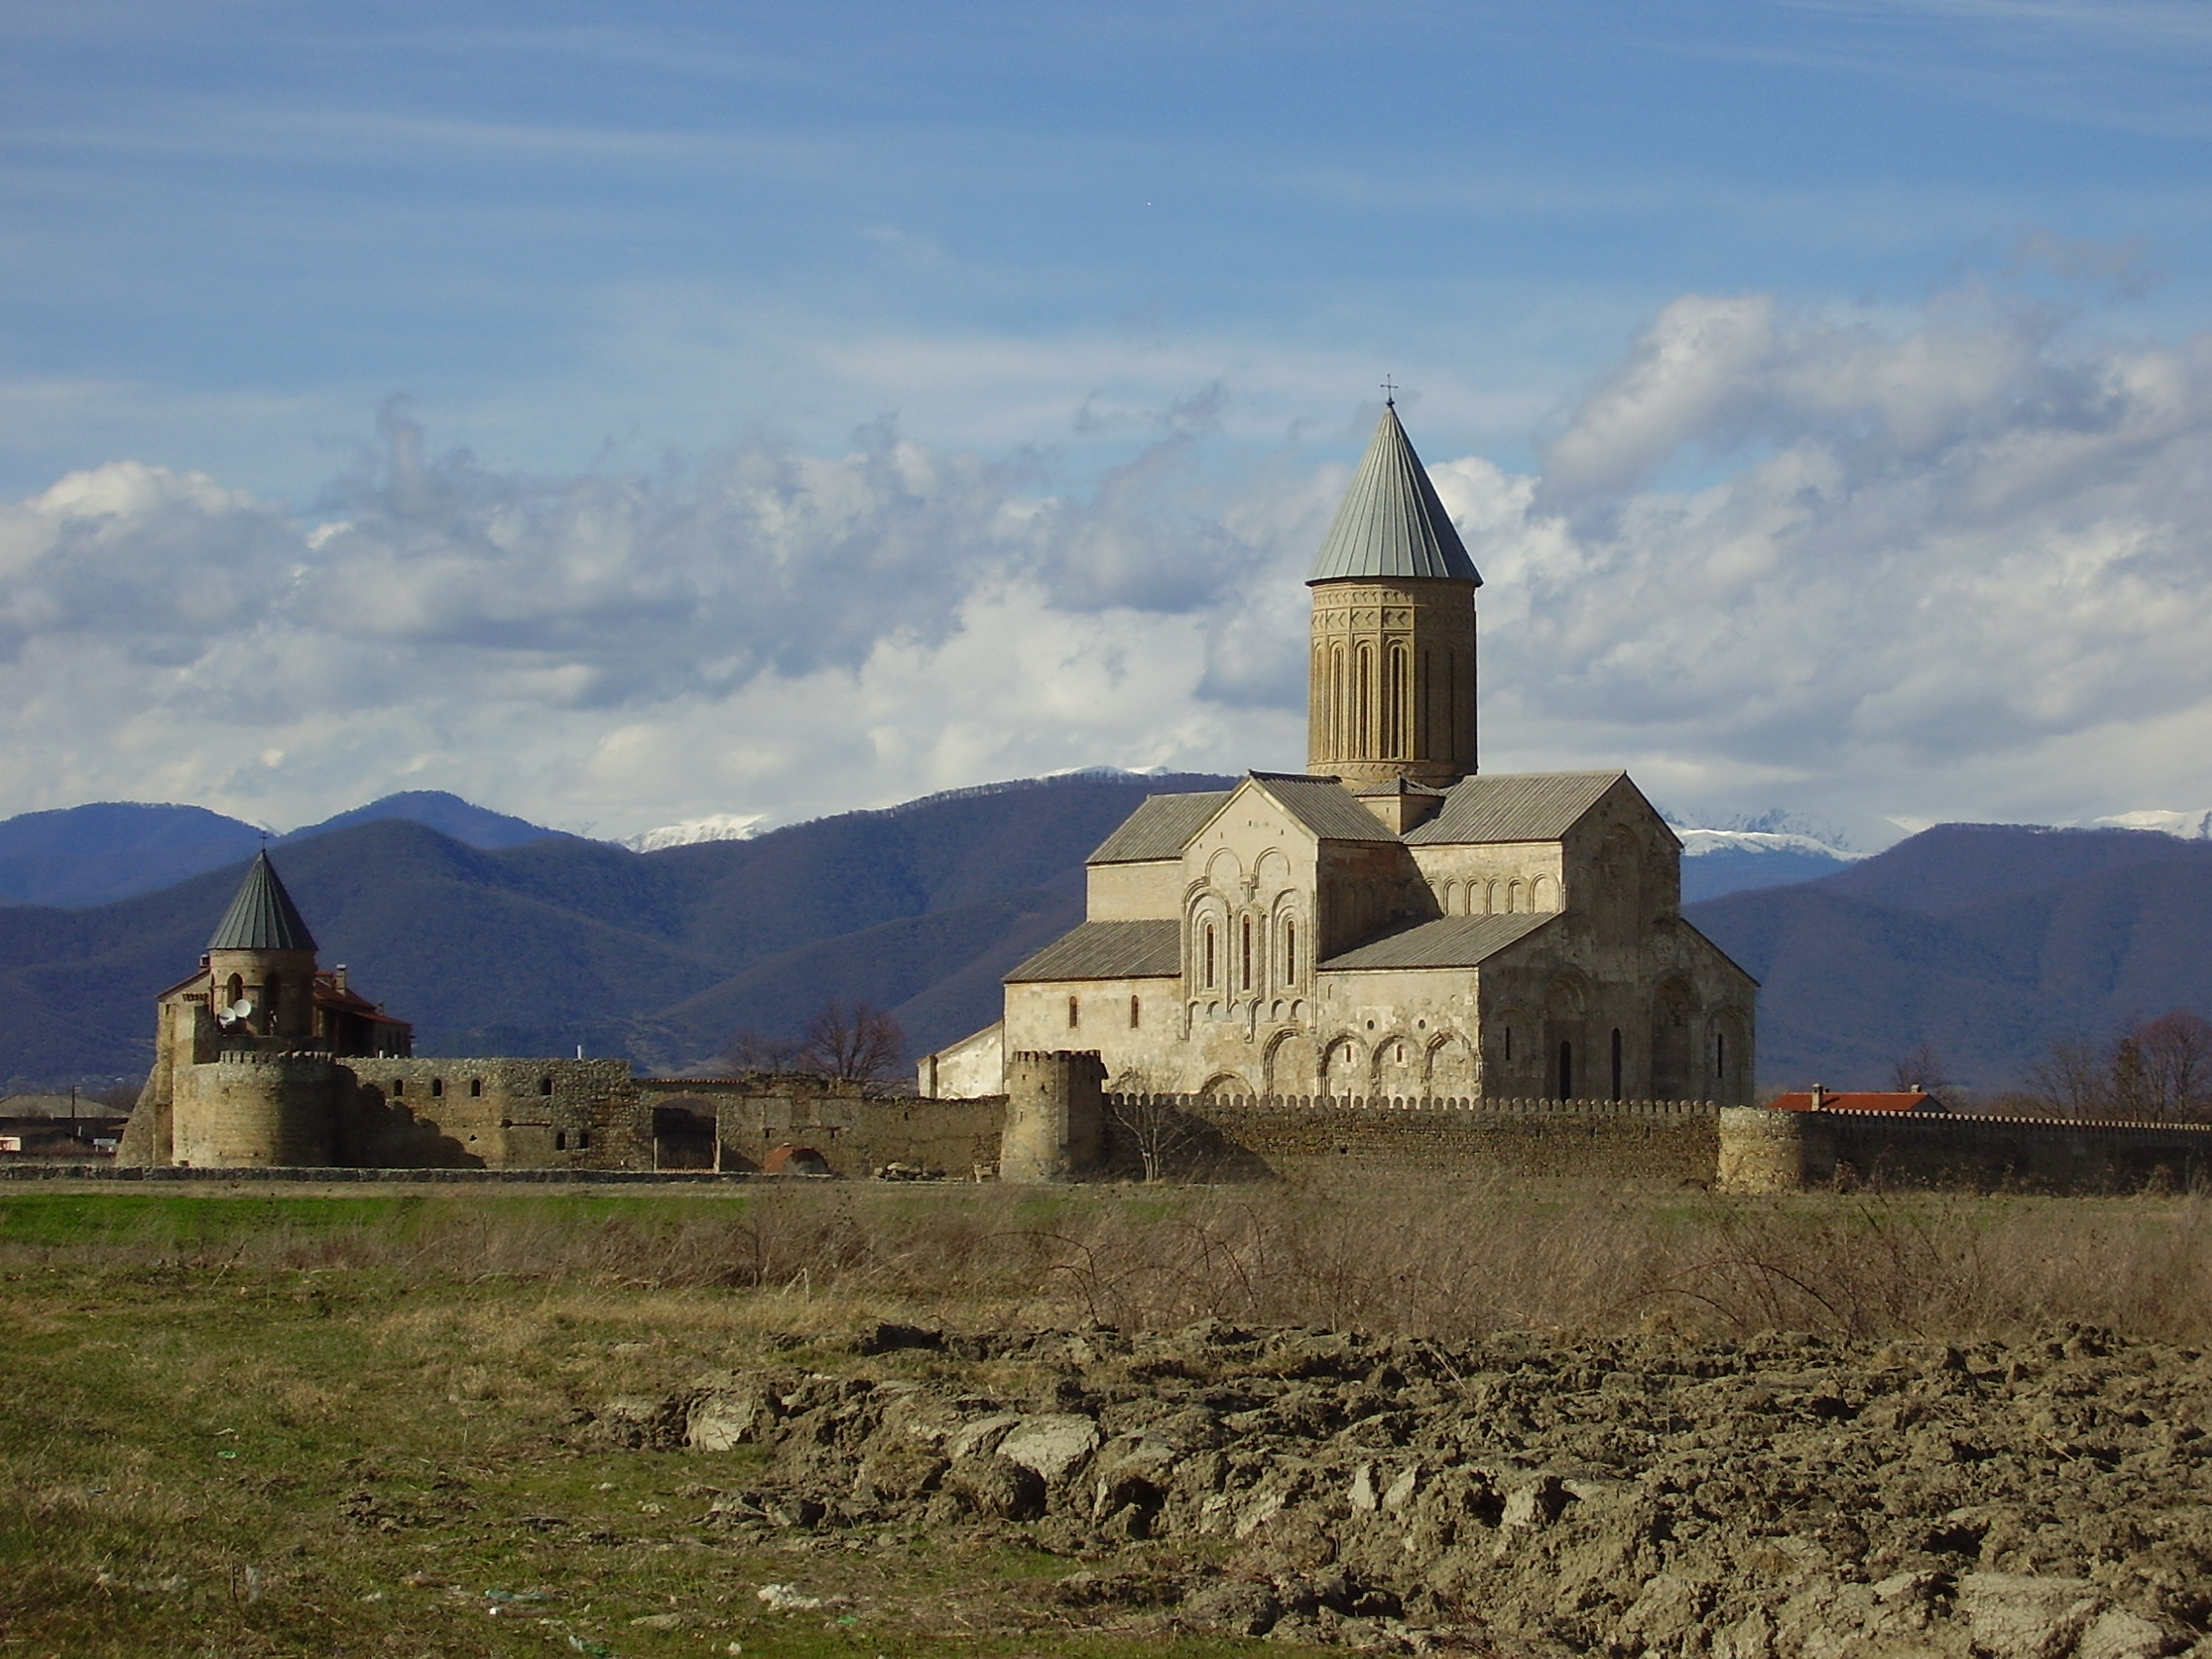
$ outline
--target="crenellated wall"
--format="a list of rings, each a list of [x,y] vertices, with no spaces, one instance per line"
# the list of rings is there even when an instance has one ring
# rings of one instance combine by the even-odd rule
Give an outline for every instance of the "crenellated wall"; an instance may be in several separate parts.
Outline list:
[[[2212,1125],[1957,1116],[1936,1113],[1797,1112],[1749,1107],[1721,1113],[1717,1186],[1726,1193],[1774,1193],[1821,1187],[1897,1186],[2064,1193],[2105,1193],[2202,1186],[2212,1177]]]

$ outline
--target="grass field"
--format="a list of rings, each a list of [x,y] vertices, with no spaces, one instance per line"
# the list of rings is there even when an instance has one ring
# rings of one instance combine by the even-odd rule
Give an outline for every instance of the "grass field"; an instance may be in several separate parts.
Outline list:
[[[679,1192],[0,1191],[0,1652],[11,1654],[895,1654],[959,1641],[984,1654],[1126,1652],[1132,1645],[1072,1628],[1041,1589],[1081,1565],[1025,1547],[1017,1529],[964,1545],[911,1532],[740,1548],[707,1529],[698,1459],[603,1450],[569,1427],[576,1413],[770,1354],[834,1372],[850,1333],[878,1318],[973,1329],[1092,1321],[1154,1329],[1206,1317],[1458,1337],[1508,1326],[1541,1331],[1814,1329],[1847,1336],[2005,1334],[2072,1319],[2179,1343],[2212,1342],[2212,1214],[2198,1199],[1725,1199],[1526,1189],[1024,1193],[811,1185]],[[784,1584],[822,1606],[776,1611],[758,1592]],[[1156,1649],[1196,1654],[1228,1647],[1193,1640]],[[716,1480],[742,1471],[743,1453],[720,1456]]]

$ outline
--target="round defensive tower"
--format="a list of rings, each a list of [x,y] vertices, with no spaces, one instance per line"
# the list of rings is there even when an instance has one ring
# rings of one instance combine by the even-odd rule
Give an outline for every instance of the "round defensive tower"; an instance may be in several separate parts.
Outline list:
[[[325,1054],[312,1051],[277,1052],[240,1050],[224,1052],[214,1060],[177,1069],[174,1098],[173,1158],[176,1164],[198,1167],[303,1167],[332,1164],[336,1160],[336,1129],[345,1091],[352,1085],[351,1075]]]

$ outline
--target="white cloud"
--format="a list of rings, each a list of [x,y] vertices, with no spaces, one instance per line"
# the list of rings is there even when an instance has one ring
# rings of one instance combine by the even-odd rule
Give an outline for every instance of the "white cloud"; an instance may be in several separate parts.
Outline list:
[[[499,808],[610,836],[721,814],[793,818],[1078,764],[1226,768],[1297,764],[1302,737],[1304,570],[1346,473],[1289,447],[1227,472],[1210,438],[1222,399],[1205,391],[1153,420],[1157,440],[1081,496],[1054,493],[1042,451],[997,461],[928,446],[882,423],[831,457],[757,442],[647,471],[518,477],[432,452],[403,409],[387,412],[379,447],[304,518],[205,477],[129,461],[73,474],[0,514],[0,810],[108,796],[193,799],[275,823],[307,821],[396,788],[448,788]],[[1787,804],[1878,843],[1899,823],[1963,817],[2079,821],[2212,792],[2212,343],[2110,344],[1970,289],[1885,323],[1784,314],[1763,296],[1686,296],[1667,308],[1551,442],[1540,477],[1467,457],[1432,468],[1484,571],[1484,738],[1493,767],[1628,764],[1656,797],[1708,818]]]

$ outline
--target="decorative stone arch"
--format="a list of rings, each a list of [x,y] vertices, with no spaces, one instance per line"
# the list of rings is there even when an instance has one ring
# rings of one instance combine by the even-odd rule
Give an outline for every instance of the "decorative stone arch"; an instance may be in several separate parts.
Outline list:
[[[1243,886],[1244,874],[1242,864],[1234,850],[1228,847],[1220,847],[1210,854],[1205,864],[1205,881],[1207,886],[1225,897],[1235,894]]]
[[[1535,913],[1553,913],[1559,909],[1559,883],[1547,874],[1539,874],[1532,881],[1530,893],[1530,910]]]
[[[1271,847],[1263,851],[1255,861],[1253,874],[1254,884],[1265,891],[1288,886],[1292,880],[1292,870],[1288,859],[1279,849]]]
[[[1270,984],[1281,990],[1299,985],[1302,976],[1309,974],[1312,931],[1306,918],[1303,896],[1294,890],[1277,894],[1272,908],[1269,927]]]
[[[652,1167],[657,1170],[709,1170],[722,1167],[718,1122],[718,1109],[713,1101],[699,1095],[685,1094],[655,1098],[651,1107]]]
[[[1367,1093],[1375,1099],[1419,1098],[1424,1094],[1425,1052],[1411,1035],[1402,1032],[1378,1036],[1370,1058]]]
[[[1224,1071],[1215,1074],[1199,1087],[1196,1093],[1201,1097],[1218,1099],[1240,1098],[1252,1098],[1257,1092],[1242,1077],[1232,1071]]]
[[[1354,1096],[1362,1092],[1368,1079],[1367,1047],[1359,1037],[1347,1033],[1333,1037],[1322,1051],[1317,1075],[1318,1092],[1339,1097]]]
[[[1310,1094],[1318,1092],[1318,1069],[1313,1040],[1302,1031],[1286,1030],[1275,1033],[1264,1051],[1262,1075],[1266,1092],[1272,1094]]]
[[[1202,886],[1196,888],[1186,897],[1184,930],[1187,957],[1185,968],[1186,983],[1201,991],[1218,991],[1227,981],[1230,908],[1221,896]]]
[[[1483,915],[1504,913],[1500,906],[1501,891],[1499,882],[1493,879],[1487,882],[1484,887]]]
[[[1526,883],[1520,878],[1516,876],[1508,882],[1506,888],[1506,908],[1509,913],[1525,913],[1529,908]]]
[[[1474,1046],[1460,1033],[1446,1031],[1433,1035],[1424,1056],[1422,1071],[1425,1095],[1434,1098],[1475,1098],[1482,1093],[1482,1067]]]
[[[1461,885],[1456,879],[1448,879],[1443,883],[1441,897],[1441,907],[1444,915],[1462,914],[1463,895]]]

